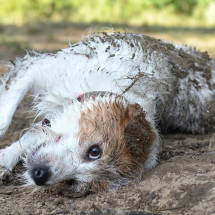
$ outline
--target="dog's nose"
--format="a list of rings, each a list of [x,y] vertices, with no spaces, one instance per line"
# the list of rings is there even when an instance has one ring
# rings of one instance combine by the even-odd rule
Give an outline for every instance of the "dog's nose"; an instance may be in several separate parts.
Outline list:
[[[35,184],[39,186],[43,185],[47,184],[46,183],[49,179],[51,175],[51,174],[48,168],[41,167],[43,168],[36,168],[32,170],[32,179],[34,180]]]

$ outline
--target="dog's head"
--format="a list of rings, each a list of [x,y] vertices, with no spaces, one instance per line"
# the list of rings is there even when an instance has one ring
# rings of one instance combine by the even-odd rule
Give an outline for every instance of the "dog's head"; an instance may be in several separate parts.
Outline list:
[[[24,159],[26,164],[27,170],[24,176],[27,181],[27,185],[50,185],[65,180],[73,180],[83,185],[84,189],[89,189],[93,191],[105,189],[112,189],[140,180],[144,168],[144,164],[150,154],[152,145],[156,138],[156,135],[148,121],[146,120],[144,112],[138,104],[128,104],[123,97],[108,93],[94,96],[89,94],[65,106],[63,111],[57,113],[48,118],[43,120],[44,130],[41,135],[46,135],[46,141],[39,144],[36,148],[29,150]],[[76,191],[81,190],[77,186]]]

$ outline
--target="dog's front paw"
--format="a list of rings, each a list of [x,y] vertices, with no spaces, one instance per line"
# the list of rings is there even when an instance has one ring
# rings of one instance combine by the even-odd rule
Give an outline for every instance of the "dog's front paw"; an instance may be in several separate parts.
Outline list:
[[[7,184],[12,178],[12,171],[14,167],[13,162],[14,164],[13,159],[14,159],[13,154],[10,153],[9,146],[8,148],[0,150],[0,184]]]
[[[0,183],[2,184],[6,184],[10,182],[13,178],[13,175],[11,171],[7,169],[0,167]]]

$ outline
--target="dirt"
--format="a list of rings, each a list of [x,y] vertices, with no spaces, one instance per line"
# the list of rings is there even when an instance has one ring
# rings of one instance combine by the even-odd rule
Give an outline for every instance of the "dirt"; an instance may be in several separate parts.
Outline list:
[[[109,192],[102,192],[77,198],[66,197],[63,193],[65,187],[64,183],[34,192],[31,188],[23,188],[16,176],[7,184],[0,184],[0,215],[7,215],[11,214],[22,215],[59,214],[125,214],[123,211],[128,211],[132,214],[136,211],[143,215],[148,213],[157,214],[215,214],[215,208],[214,204],[215,200],[215,134],[201,135],[177,134],[170,134],[162,136],[162,150],[160,153],[160,160],[158,165],[150,171],[144,174],[142,181],[138,184],[115,191]],[[0,141],[0,148],[10,145],[14,141],[18,140],[20,133],[24,128],[28,127],[31,121],[25,111],[24,104],[21,104],[13,119],[13,122],[6,134]],[[0,55],[1,59],[14,58],[15,53],[0,48]],[[5,68],[1,63],[0,68],[0,73],[5,72]],[[14,171],[17,172],[22,171],[21,164]],[[43,44],[47,44],[46,40]]]

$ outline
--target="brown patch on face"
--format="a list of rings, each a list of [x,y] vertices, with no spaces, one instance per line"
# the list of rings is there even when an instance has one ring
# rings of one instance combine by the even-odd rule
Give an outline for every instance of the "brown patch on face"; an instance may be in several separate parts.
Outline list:
[[[98,184],[107,184],[107,180],[110,181],[114,180],[118,177],[118,181],[122,178],[128,178],[134,180],[140,179],[144,168],[144,164],[148,157],[151,150],[151,146],[156,137],[156,135],[150,124],[145,118],[145,114],[138,104],[123,106],[119,100],[115,100],[114,102],[109,101],[103,102],[102,101],[95,103],[92,108],[82,112],[79,122],[79,130],[78,135],[80,148],[83,149],[83,153],[87,156],[87,151],[90,146],[97,144],[101,146],[103,152],[101,158],[96,162],[99,162],[98,169],[94,170],[94,176],[97,176],[96,183],[91,187],[98,187],[99,191],[102,187]],[[111,175],[111,170],[113,170],[113,175]]]
[[[104,102],[106,103],[100,102],[93,104],[93,108],[81,113],[81,116],[79,122],[79,131],[78,135],[80,142],[79,140],[80,147],[85,143],[97,144],[101,144],[103,151],[103,156],[110,154],[110,151],[118,145],[120,141],[119,141],[126,126],[129,122],[128,111],[119,101],[113,102]]]

